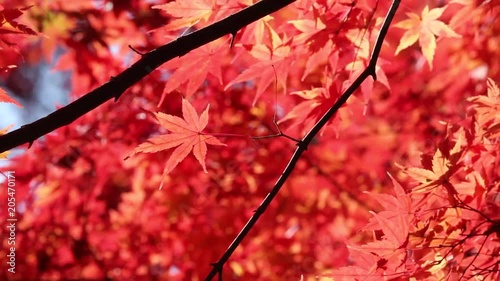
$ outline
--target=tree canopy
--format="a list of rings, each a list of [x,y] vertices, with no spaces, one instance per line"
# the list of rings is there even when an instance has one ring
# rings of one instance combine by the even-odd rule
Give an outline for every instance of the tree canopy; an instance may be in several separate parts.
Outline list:
[[[382,0],[124,0],[81,1],[1,0],[0,11],[0,101],[19,111],[31,99],[4,87],[30,82],[19,77],[25,65],[51,64],[54,71],[70,73],[63,90],[72,101],[43,118],[19,128],[0,128],[1,218],[3,224],[0,256],[7,260],[1,264],[1,280],[499,280],[500,276],[500,146],[500,47],[500,6],[495,1],[463,0],[388,1]]]

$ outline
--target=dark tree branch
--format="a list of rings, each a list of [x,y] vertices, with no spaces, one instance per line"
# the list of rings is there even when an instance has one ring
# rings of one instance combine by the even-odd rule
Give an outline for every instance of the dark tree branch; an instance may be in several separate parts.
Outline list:
[[[345,92],[341,96],[335,103],[322,117],[298,144],[296,151],[292,156],[287,166],[271,191],[262,202],[255,212],[255,214],[249,219],[247,223],[236,237],[217,263],[211,264],[213,268],[206,277],[204,281],[211,281],[218,273],[220,281],[223,267],[227,261],[259,219],[273,200],[294,169],[296,164],[313,139],[318,133],[335,114],[341,106],[345,104],[347,100],[361,85],[364,80],[371,75],[376,81],[376,65],[383,42],[387,34],[389,27],[398,8],[401,0],[394,0],[380,31],[368,65],[365,69]]]
[[[116,102],[126,90],[164,63],[176,57],[180,57],[193,50],[230,33],[233,35],[243,27],[296,1],[297,0],[262,0],[222,20],[187,35],[182,36],[171,42],[145,54],[138,61],[108,82],[88,93],[79,99],[60,109],[32,123],[25,125],[20,128],[0,137],[0,153],[11,149],[26,143],[32,144],[36,140],[60,127],[68,125],[80,117],[107,101],[114,98]]]

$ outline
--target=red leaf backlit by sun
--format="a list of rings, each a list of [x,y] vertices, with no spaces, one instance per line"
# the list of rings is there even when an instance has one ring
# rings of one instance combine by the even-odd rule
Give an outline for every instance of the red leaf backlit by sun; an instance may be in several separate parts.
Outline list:
[[[269,25],[265,24],[268,33],[270,38],[272,47],[262,44],[248,45],[244,46],[255,59],[258,61],[252,65],[241,73],[234,79],[226,85],[225,90],[228,90],[232,86],[239,83],[255,80],[256,88],[256,93],[252,104],[255,105],[257,101],[271,83],[276,80],[283,88],[286,92],[286,83],[288,75],[292,68],[292,64],[293,54],[290,53],[292,40],[286,38],[281,38]]]
[[[205,280],[206,270],[195,265],[208,265],[225,250],[244,225],[245,219],[260,213],[264,220],[254,225],[244,247],[238,247],[219,274],[241,280],[321,279],[338,281],[421,280],[500,280],[497,261],[500,212],[499,150],[500,125],[499,50],[500,34],[497,27],[498,1],[451,0],[447,1],[309,0],[296,1],[281,10],[273,10],[290,0],[235,0],[33,1],[33,7],[21,8],[31,1],[0,0],[0,101],[19,105],[10,89],[32,99],[34,105],[51,106],[53,91],[26,91],[49,78],[53,89],[67,94],[67,101],[79,100],[70,115],[65,109],[16,132],[6,128],[11,112],[0,110],[0,146],[19,138],[34,145],[11,156],[0,151],[0,181],[5,187],[0,200],[24,209],[16,214],[15,246],[5,242],[0,251],[15,261],[15,278],[22,280],[55,279],[112,280]],[[100,88],[115,96],[125,86],[119,102],[107,102],[75,120],[72,114],[90,110],[94,90]],[[336,102],[344,103],[310,142],[304,137]],[[56,71],[69,70],[54,76],[26,70],[47,64]],[[182,54],[166,62],[168,44],[174,40]],[[266,195],[277,191],[282,182],[280,193],[266,210],[261,202]],[[360,85],[345,103],[341,96],[352,84]],[[55,124],[59,129],[35,140],[36,136]],[[2,264],[3,275],[7,278],[14,263]],[[298,149],[307,148],[296,163],[291,154]],[[0,212],[2,221],[12,218],[10,212]],[[306,268],[297,268],[297,261],[309,260]],[[54,116],[69,123],[49,122]],[[399,10],[388,13],[390,2]],[[123,73],[130,81],[114,79]],[[193,49],[209,38],[212,42]],[[374,75],[359,83],[364,74]],[[149,54],[159,54],[153,63]],[[9,227],[1,233],[9,237]]]
[[[205,162],[207,150],[207,144],[226,146],[213,136],[201,132],[207,126],[208,120],[208,115],[209,105],[199,117],[193,106],[184,98],[182,102],[183,119],[175,116],[158,112],[155,115],[160,125],[170,131],[170,133],[153,137],[144,143],[140,144],[129,156],[139,153],[152,153],[176,147],[166,164],[163,174],[163,178],[175,168],[191,151],[202,166],[204,171],[207,172]],[[160,188],[161,189],[163,183],[163,179]]]
[[[2,102],[11,103],[16,105],[21,108],[23,107],[20,103],[8,95],[6,91],[1,88],[0,89],[0,102]]]
[[[165,99],[166,95],[178,89],[181,85],[186,84],[186,96],[189,97],[197,91],[207,78],[209,73],[218,79],[219,83],[222,84],[222,75],[221,66],[224,62],[224,58],[228,51],[228,47],[219,41],[217,41],[201,47],[181,57],[172,60],[166,63],[164,67],[172,72],[172,73],[165,85],[160,103]]]
[[[436,48],[436,36],[441,37],[462,37],[440,20],[437,20],[443,13],[447,6],[429,10],[429,6],[425,6],[420,16],[413,13],[407,13],[409,19],[404,20],[394,25],[396,27],[402,28],[407,30],[401,39],[396,51],[396,55],[403,50],[414,44],[418,39],[423,54],[432,70],[433,60]]]

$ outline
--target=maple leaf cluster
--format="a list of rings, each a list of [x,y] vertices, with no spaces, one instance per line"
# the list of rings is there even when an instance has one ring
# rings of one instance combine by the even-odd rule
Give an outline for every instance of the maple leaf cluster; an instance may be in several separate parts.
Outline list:
[[[38,35],[38,33],[28,26],[19,22],[18,20],[29,7],[21,8],[6,8],[0,4],[0,49],[2,52],[2,57],[0,60],[0,75],[7,72],[12,69],[17,68],[16,64],[12,64],[13,56],[20,51],[18,51],[19,46],[15,43],[26,35]],[[0,87],[0,102],[12,103],[22,108],[22,105],[8,94],[5,90]]]
[[[301,139],[366,68],[391,1],[365,0],[353,1],[299,0],[283,9],[157,67],[142,70],[149,75],[129,88],[116,102],[108,102],[38,140],[15,157],[5,154],[1,171],[16,171],[16,275],[9,274],[6,262],[0,266],[1,280],[66,280],[70,279],[157,280],[202,280],[276,183]],[[375,70],[377,80],[368,77],[308,146],[283,188],[224,266],[222,280],[400,280],[497,280],[499,276],[499,123],[500,35],[497,19],[499,7],[494,1],[459,0],[402,1],[385,38]],[[152,50],[197,31],[258,2],[246,0],[102,1],[45,1],[5,0],[0,7],[0,65],[3,69],[26,62],[54,61],[56,71],[71,70],[71,82],[66,89],[75,100],[101,85],[112,82],[114,77]],[[11,246],[3,239],[0,255],[6,256]],[[11,98],[0,92],[0,101],[12,102]],[[0,192],[0,202],[7,202],[7,193]],[[65,50],[55,62],[55,50]],[[0,217],[5,222],[8,216],[2,209]],[[3,227],[2,237],[9,235]]]
[[[381,231],[383,235],[376,235],[375,241],[361,245],[347,245],[355,265],[335,270],[333,274],[334,280],[349,280],[346,276],[362,279],[387,276],[394,278],[415,278],[419,280],[453,280],[466,279],[497,280],[500,276],[498,268],[498,254],[500,250],[500,227],[499,204],[500,186],[498,168],[500,163],[498,155],[498,116],[500,101],[500,93],[495,82],[489,78],[487,96],[476,96],[468,99],[471,103],[466,126],[446,124],[447,130],[445,137],[441,140],[434,154],[422,154],[422,168],[400,166],[401,171],[417,183],[406,190],[392,177],[395,195],[369,193],[383,206],[384,210],[378,213],[372,213],[373,217],[363,230],[370,231]]]

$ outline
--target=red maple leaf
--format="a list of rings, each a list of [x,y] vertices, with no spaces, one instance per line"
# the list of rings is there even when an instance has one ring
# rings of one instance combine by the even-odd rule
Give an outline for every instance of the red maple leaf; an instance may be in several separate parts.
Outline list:
[[[334,82],[330,79],[327,79],[325,87],[315,88],[308,90],[306,90],[291,92],[290,95],[297,95],[305,100],[297,105],[281,119],[277,122],[281,124],[289,121],[293,122],[289,125],[289,129],[298,125],[302,129],[308,130],[315,124],[340,96],[339,87],[332,84]],[[329,121],[327,125],[338,124],[346,112],[343,108],[338,111],[339,118],[335,118]],[[338,127],[330,126],[337,135],[338,132]]]
[[[476,113],[477,118],[477,122],[482,132],[484,129],[484,134],[490,139],[500,136],[500,90],[498,86],[492,78],[488,78],[487,83],[488,88],[487,92],[487,96],[481,95],[468,98],[468,101],[472,103],[469,109],[473,109]]]
[[[199,23],[205,23],[220,19],[225,17],[233,11],[252,4],[252,1],[238,1],[216,0],[176,0],[168,3],[152,6],[153,9],[158,9],[162,10],[171,16],[172,20],[164,27],[161,29],[168,30],[177,30],[183,28],[191,27]]]
[[[384,233],[385,237],[392,245],[393,249],[397,249],[406,243],[408,237],[410,224],[413,218],[411,211],[411,199],[400,184],[389,174],[389,176],[393,183],[396,196],[386,194],[368,193],[383,206],[385,210],[378,213],[370,212],[374,217],[370,221],[370,223],[363,229],[368,230],[372,230],[381,229]]]
[[[22,14],[23,16],[24,11],[32,7],[32,6],[21,8],[10,8],[4,9],[0,5],[0,34],[17,34],[34,35],[38,35],[38,33],[29,27],[23,24],[17,22],[17,20]]]
[[[187,98],[197,91],[206,79],[209,72],[219,80],[220,85],[222,82],[222,78],[221,65],[225,62],[224,58],[229,50],[226,45],[219,42],[215,42],[203,46],[189,53],[182,57],[174,59],[166,63],[164,67],[170,70],[176,69],[169,78],[165,86],[160,103],[161,104],[167,94],[175,90],[185,83],[187,85],[186,92]]]
[[[209,105],[199,117],[193,106],[184,98],[182,102],[183,119],[175,116],[158,112],[155,115],[160,125],[170,131],[170,133],[153,137],[138,146],[127,158],[138,153],[152,153],[176,147],[166,164],[163,174],[163,178],[175,168],[191,151],[202,166],[204,171],[207,172],[205,162],[207,150],[207,144],[226,146],[212,135],[202,133],[202,130],[207,126],[208,120],[208,115]],[[160,190],[163,184],[163,179],[160,188]]]
[[[152,6],[153,9],[159,9],[163,10],[170,15],[175,18],[176,18],[165,27],[169,30],[174,30],[179,29],[184,27],[188,27],[193,25],[200,21],[206,22],[211,16],[216,6],[217,1],[211,0],[197,0],[193,1],[177,0],[179,1],[174,1],[164,4]]]
[[[290,53],[292,40],[286,38],[282,39],[273,28],[264,22],[271,41],[269,46],[264,44],[244,45],[244,46],[257,61],[241,73],[225,87],[225,90],[236,84],[252,80],[259,80],[255,82],[256,86],[256,95],[252,104],[255,105],[257,101],[271,83],[275,80],[282,86],[286,93],[287,79],[288,75],[292,68],[292,61],[293,55]]]
[[[435,188],[439,186],[443,187],[451,205],[457,204],[455,197],[458,193],[453,185],[449,182],[450,178],[456,174],[463,166],[461,159],[463,152],[462,146],[465,141],[465,137],[458,137],[452,148],[444,139],[440,144],[433,156],[428,155],[424,158],[429,158],[430,162],[426,164],[426,160],[421,163],[428,167],[423,168],[411,167],[405,167],[395,163],[401,170],[411,178],[419,182],[420,184],[412,189],[412,194],[424,194],[432,191],[437,192]]]
[[[6,91],[1,88],[0,89],[0,102],[3,102],[12,103],[22,108],[23,106],[17,101],[8,95]]]

